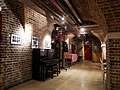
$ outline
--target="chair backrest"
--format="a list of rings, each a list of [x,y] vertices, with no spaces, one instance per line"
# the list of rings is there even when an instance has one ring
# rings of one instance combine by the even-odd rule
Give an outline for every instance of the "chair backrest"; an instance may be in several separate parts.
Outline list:
[[[106,70],[106,62],[105,64],[101,58],[100,57],[101,68],[102,70]]]
[[[103,61],[100,57],[100,63],[103,64]]]
[[[103,61],[100,57],[101,69],[102,71],[104,69],[103,65]]]

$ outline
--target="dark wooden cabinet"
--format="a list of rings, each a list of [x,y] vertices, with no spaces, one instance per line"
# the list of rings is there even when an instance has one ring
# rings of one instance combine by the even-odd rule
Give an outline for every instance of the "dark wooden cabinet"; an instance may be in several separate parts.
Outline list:
[[[41,68],[40,64],[43,59],[46,58],[47,53],[46,50],[38,48],[37,49],[33,49],[32,54],[32,78],[36,80],[40,80],[42,78],[41,75]]]
[[[54,50],[52,49],[44,49],[36,48],[38,49],[33,49],[32,54],[32,78],[36,80],[45,80],[45,78],[49,76],[49,72],[51,72],[51,76],[49,77],[53,78],[53,76],[55,68],[56,68],[57,72],[57,76],[59,71],[60,73],[59,65],[58,67],[59,61],[59,59],[58,58],[54,58]]]
[[[39,75],[40,73],[39,69],[40,71],[40,49],[33,49],[32,54],[32,78],[36,80],[39,80],[40,79]]]

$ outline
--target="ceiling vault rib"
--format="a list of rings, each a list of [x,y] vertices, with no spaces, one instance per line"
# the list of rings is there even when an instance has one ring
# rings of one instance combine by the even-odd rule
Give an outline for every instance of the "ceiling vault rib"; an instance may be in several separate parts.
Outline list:
[[[44,2],[41,2],[41,3],[44,7],[47,8],[49,11],[52,12],[55,16],[59,17],[59,19],[61,19],[61,16],[55,12],[54,10],[52,10],[51,8],[49,8],[49,6],[47,6]],[[66,20],[66,22],[72,29],[71,32],[75,35],[77,34],[75,32],[72,26],[72,28],[70,22],[69,22]],[[60,20],[58,20],[58,18],[56,18],[58,20],[58,22],[60,22]],[[58,8],[58,7],[57,8]],[[67,15],[66,15],[67,16]],[[73,30],[73,31],[72,31]]]
[[[58,2],[55,2],[52,0],[49,1],[54,4],[65,16],[66,14],[61,8]],[[57,4],[58,4],[58,5],[57,6]]]
[[[82,23],[82,22],[77,14],[68,0],[64,0],[68,6],[75,16],[80,23]]]
[[[71,13],[71,15],[67,7],[67,8],[63,5],[63,3],[58,0],[56,0],[56,4],[57,4],[56,6],[59,7],[58,9],[61,11],[62,10],[64,12],[63,14],[65,15],[65,16],[68,19],[68,21],[72,22],[73,23],[76,24],[77,22]],[[66,3],[65,4],[67,5]],[[53,0],[52,0],[53,1]],[[60,8],[60,9],[59,9]]]
[[[69,19],[67,17],[68,15],[63,9],[60,5],[62,5],[60,3],[56,1],[55,3],[53,0],[50,0],[50,2],[54,4],[58,9],[59,10],[62,12],[66,20],[66,18]],[[76,22],[71,18],[70,17],[71,20],[70,21],[74,23]],[[67,19],[66,22],[68,22]]]
[[[86,34],[96,34],[100,36],[100,37],[104,36],[104,32],[101,27],[100,25],[95,22],[93,17],[91,17],[91,13],[89,12],[85,12],[87,11],[89,7],[85,7],[88,6],[87,3],[90,3],[85,0],[18,0],[21,2],[38,12],[42,14],[48,18],[49,18],[48,22],[53,21],[53,20],[57,22],[54,23],[61,25],[59,26],[63,27],[67,26],[67,32],[69,32],[75,35],[75,36],[79,36],[80,34],[79,32],[81,28],[86,28]],[[62,20],[62,17],[64,17],[64,20]],[[43,9],[43,13],[42,11]]]
[[[52,13],[56,16],[59,17],[60,20],[61,16],[51,9],[45,4],[42,2],[40,3]],[[56,19],[59,21],[57,18]]]

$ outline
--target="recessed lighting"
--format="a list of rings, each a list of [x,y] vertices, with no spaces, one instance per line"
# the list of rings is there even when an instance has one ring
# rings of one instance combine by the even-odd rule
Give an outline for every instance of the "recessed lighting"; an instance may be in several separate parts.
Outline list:
[[[80,34],[86,34],[86,29],[84,28],[80,28]]]
[[[61,19],[63,22],[65,20],[63,16]]]
[[[65,26],[65,31],[67,28],[67,26]]]
[[[81,28],[80,30],[81,32],[85,32],[86,29],[85,28]]]
[[[59,30],[59,27],[56,27],[56,30]]]

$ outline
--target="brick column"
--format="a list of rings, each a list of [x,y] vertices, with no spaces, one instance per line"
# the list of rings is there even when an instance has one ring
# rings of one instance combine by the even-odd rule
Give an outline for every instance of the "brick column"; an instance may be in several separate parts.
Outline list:
[[[107,47],[107,80],[106,84],[107,86],[107,90],[119,90],[120,88],[120,36],[119,38],[120,34],[120,33],[110,33],[108,34]]]

